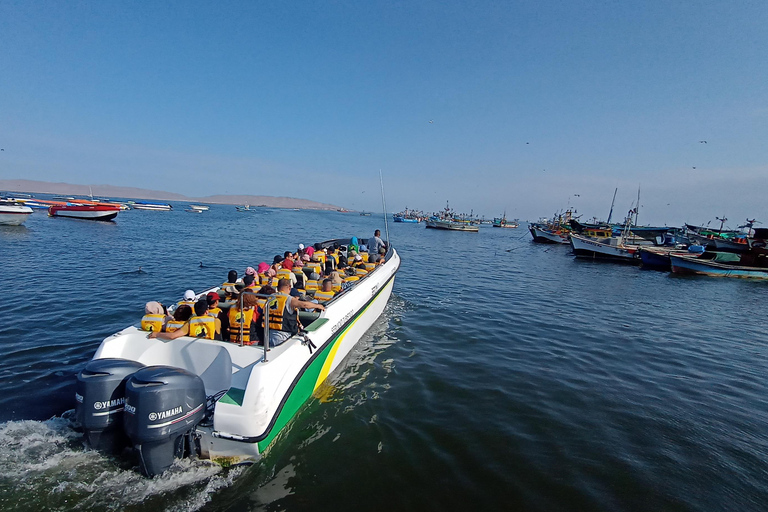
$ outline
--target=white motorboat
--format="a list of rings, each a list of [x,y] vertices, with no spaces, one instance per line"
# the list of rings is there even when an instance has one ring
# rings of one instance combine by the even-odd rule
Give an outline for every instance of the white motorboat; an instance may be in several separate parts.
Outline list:
[[[135,202],[131,206],[132,209],[139,210],[168,211],[172,210],[172,205],[164,203]]]
[[[22,225],[33,211],[30,207],[24,205],[13,201],[0,201],[0,225],[10,225],[15,226]]]
[[[569,236],[568,232],[557,229],[557,231],[553,231],[546,229],[539,225],[535,224],[530,224],[529,229],[533,237],[533,241],[538,243],[567,244],[569,243]]]
[[[189,209],[203,211],[207,211],[211,208],[207,205],[201,205],[191,204],[190,206],[189,204]]]
[[[223,464],[253,463],[272,445],[303,404],[343,362],[360,339],[382,313],[391,293],[400,262],[399,254],[390,246],[383,263],[326,303],[325,311],[299,314],[306,331],[273,348],[181,336],[173,340],[152,339],[137,326],[130,326],[104,340],[79,376],[76,395],[78,416],[90,444],[106,450],[115,448],[111,440],[126,435],[139,456],[143,473],[150,476],[161,472],[186,451]],[[339,243],[345,251],[350,239],[322,242],[322,248]],[[204,297],[210,289],[197,296]]]

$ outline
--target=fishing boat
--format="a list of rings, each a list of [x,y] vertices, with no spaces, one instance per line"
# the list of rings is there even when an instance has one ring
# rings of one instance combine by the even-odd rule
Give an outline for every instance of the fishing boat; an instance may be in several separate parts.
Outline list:
[[[690,251],[686,249],[671,247],[664,247],[646,246],[640,248],[640,252],[641,264],[643,268],[656,270],[671,271],[671,255],[690,256],[694,255],[696,251]]]
[[[236,210],[239,212],[245,212],[252,211],[249,204],[246,204],[242,206],[236,206]]]
[[[23,224],[27,219],[29,215],[34,211],[29,207],[17,202],[0,200],[0,225],[18,226]]]
[[[708,251],[697,257],[678,254],[670,254],[672,272],[676,274],[701,275],[716,277],[744,278],[749,279],[768,279],[768,260],[764,257],[760,258],[761,261],[757,264],[748,265],[742,264],[742,259],[738,254],[712,251]]]
[[[106,452],[120,451],[122,441],[132,446],[139,459],[141,471],[148,476],[159,474],[186,453],[227,465],[255,462],[273,445],[302,405],[343,362],[361,338],[382,313],[391,293],[400,260],[398,253],[390,245],[384,262],[327,302],[323,312],[299,313],[305,330],[274,348],[182,336],[172,340],[152,338],[137,325],[128,327],[103,340],[92,359],[79,374],[76,389],[76,415],[91,446]],[[316,250],[339,244],[345,252],[351,239],[335,239],[316,244]],[[276,295],[265,297],[268,326],[270,308],[278,299]],[[202,297],[219,286],[198,295]]]
[[[363,211],[364,212],[360,212],[360,216],[371,216],[371,212],[367,212]]]
[[[63,217],[88,220],[105,221],[110,221],[114,219],[120,210],[120,207],[115,205],[89,204],[68,203],[63,205],[53,205],[49,207],[49,216],[54,217]]]
[[[530,224],[529,227],[534,242],[538,243],[557,244],[569,244],[569,233],[571,232],[557,228],[553,229],[548,229],[540,224]]]
[[[620,237],[615,237],[599,239],[588,238],[571,232],[570,241],[573,252],[577,257],[585,257],[595,259],[606,259],[634,264],[640,264],[639,246],[625,245]]]
[[[512,221],[507,221],[506,217],[506,213],[505,211],[501,218],[494,218],[492,225],[493,227],[502,228],[518,228],[520,223],[516,220]]]
[[[464,214],[457,214],[452,210],[447,202],[446,207],[440,212],[430,217],[426,222],[426,228],[470,232],[479,232],[479,225],[472,220],[472,213],[468,216]]]
[[[165,203],[138,202],[135,202],[131,205],[132,209],[139,210],[164,211],[168,211],[172,210],[172,205]]]

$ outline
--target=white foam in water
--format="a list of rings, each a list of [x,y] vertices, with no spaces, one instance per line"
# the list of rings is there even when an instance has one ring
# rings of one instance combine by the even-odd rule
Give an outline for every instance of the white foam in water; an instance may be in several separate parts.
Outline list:
[[[225,471],[219,465],[206,461],[185,459],[177,461],[167,472],[153,479],[144,478],[135,468],[122,468],[116,460],[84,447],[82,435],[74,430],[73,415],[71,410],[62,417],[55,417],[47,421],[13,421],[0,424],[0,508],[11,506],[19,510],[66,509],[121,509],[129,505],[143,504],[149,510],[195,511],[207,504],[214,493],[228,486],[245,470],[242,466]]]

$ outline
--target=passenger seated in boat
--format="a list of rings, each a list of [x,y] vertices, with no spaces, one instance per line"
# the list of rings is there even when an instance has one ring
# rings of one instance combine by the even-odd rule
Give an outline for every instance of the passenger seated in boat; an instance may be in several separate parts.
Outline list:
[[[355,270],[355,274],[359,277],[365,276],[368,272],[365,267],[365,263],[361,255],[357,254],[355,257],[354,262],[352,266]]]
[[[170,319],[165,308],[161,303],[153,301],[154,302],[148,302],[145,306],[145,314],[142,318],[141,323],[141,329],[150,332],[160,332],[164,329],[166,322]]]
[[[240,310],[240,299],[231,307],[228,314],[229,332],[228,340],[235,343],[240,343],[242,340],[243,345],[252,345],[259,339],[258,334],[258,327],[261,314],[259,311],[259,302],[258,297],[248,294],[242,297],[243,306]],[[242,338],[240,332],[242,327]]]
[[[359,247],[358,240],[355,236],[351,237],[350,243],[348,246],[348,253],[352,251],[357,252],[359,251]]]
[[[382,248],[379,249],[379,254],[377,259],[374,263],[377,265],[382,265],[385,261],[386,249],[382,247]]]
[[[256,284],[254,275],[248,274],[243,279],[244,290],[252,292],[255,292]]]
[[[222,311],[219,306],[219,302],[221,298],[218,293],[214,292],[207,293],[206,299],[208,303],[208,315],[215,318],[219,318]]]
[[[201,299],[194,306],[195,315],[190,318],[188,326],[189,336],[210,339],[221,339],[221,324],[218,318],[215,318],[208,315],[208,303],[207,299]]]
[[[188,335],[189,329],[189,320],[192,316],[193,313],[192,308],[185,304],[176,308],[173,315],[173,319],[168,321],[166,324],[165,332],[158,332],[154,331],[149,333],[148,338],[157,338],[170,340],[178,338],[182,336]]]
[[[327,302],[333,298],[335,294],[333,291],[333,283],[331,279],[327,278],[323,280],[321,289],[315,292],[314,299],[321,303]]]
[[[277,277],[280,279],[289,279],[293,287],[297,283],[297,278],[293,271],[293,260],[287,257],[281,264],[281,269],[277,273]]]
[[[178,304],[179,306],[186,305],[190,307],[191,309],[194,308],[194,304],[196,303],[196,293],[190,289],[185,291],[183,298]]]
[[[236,270],[230,270],[228,273],[227,281],[225,282],[221,285],[221,289],[225,289],[225,290],[229,287],[234,287],[236,283],[238,278],[238,274]]]
[[[300,326],[298,315],[298,309],[303,308],[316,309],[322,311],[326,308],[322,305],[304,301],[290,295],[291,287],[290,280],[282,279],[278,282],[277,295],[277,301],[270,305],[269,316],[269,345],[272,347],[278,346],[299,332]]]

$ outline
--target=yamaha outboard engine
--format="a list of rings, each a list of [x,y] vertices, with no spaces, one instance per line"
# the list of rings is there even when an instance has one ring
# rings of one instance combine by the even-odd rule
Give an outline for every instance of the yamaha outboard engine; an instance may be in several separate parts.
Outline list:
[[[125,430],[139,456],[141,472],[146,476],[152,477],[163,472],[171,466],[175,458],[184,456],[185,448],[191,452],[195,449],[191,442],[191,432],[204,417],[206,410],[206,395],[202,378],[183,369],[166,366],[150,366],[138,371],[131,376],[126,385],[126,396],[124,422]]]
[[[129,444],[123,429],[123,415],[125,396],[125,384],[129,376],[144,366],[136,361],[108,358],[91,360],[77,376],[76,393],[76,419],[82,425],[87,442],[92,448],[107,453],[118,453]]]

